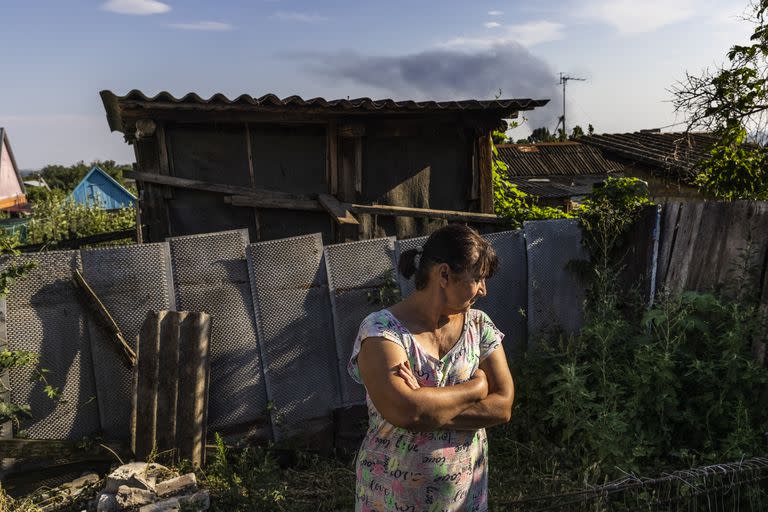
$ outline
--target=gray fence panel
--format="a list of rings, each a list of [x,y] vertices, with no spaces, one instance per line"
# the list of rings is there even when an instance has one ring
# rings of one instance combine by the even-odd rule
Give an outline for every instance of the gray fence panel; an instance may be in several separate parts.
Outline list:
[[[521,352],[526,346],[527,321],[525,316],[528,303],[526,250],[523,230],[487,234],[483,237],[490,242],[499,257],[499,266],[495,275],[486,281],[487,295],[476,302],[474,307],[487,313],[499,329],[505,334],[504,347],[508,357]]]
[[[208,234],[169,238],[177,305],[180,310],[201,311],[211,315],[212,328],[211,339],[211,372],[209,400],[209,430],[257,426],[261,426],[267,422],[267,399],[262,370],[262,362],[257,343],[254,309],[245,252],[249,240],[246,229]]]
[[[114,318],[131,347],[136,350],[137,339],[147,312],[151,310],[174,310],[175,306],[169,248],[167,243],[156,243],[110,248],[82,250],[81,254],[84,277]],[[95,377],[100,418],[103,435],[106,439],[126,441],[130,439],[130,427],[132,388],[132,370],[126,363],[124,354],[113,338],[96,319],[89,317],[87,324],[93,358],[97,363],[95,367]]]
[[[273,432],[276,440],[320,430],[332,425],[332,411],[341,401],[339,390],[333,323],[321,234],[311,235],[257,243],[249,246],[248,257],[256,315],[259,343],[264,364],[264,375],[268,396],[273,405],[271,412]]]
[[[328,274],[330,298],[331,300],[343,405],[362,403],[365,399],[365,392],[363,387],[352,380],[347,371],[347,366],[360,323],[368,314],[382,308],[382,305],[369,300],[369,294],[376,294],[380,286],[388,284],[395,285],[394,266],[394,238],[382,238],[325,246],[325,258]]]
[[[569,333],[577,332],[582,323],[582,307],[585,291],[583,283],[569,264],[573,261],[588,260],[588,255],[581,242],[581,230],[577,220],[573,219],[524,222],[524,226],[527,248],[528,274],[528,334],[531,346],[535,345],[536,339],[558,331]]]
[[[21,427],[34,439],[77,440],[99,434],[100,426],[91,353],[85,326],[85,316],[72,277],[73,271],[80,268],[80,256],[78,251],[57,251],[21,256],[16,261],[34,261],[39,265],[26,276],[17,280],[12,286],[7,299],[7,313],[9,345],[12,350],[25,350],[40,354],[40,367],[50,370],[44,375],[47,382],[60,391],[60,399],[54,400],[44,394],[44,383],[37,379],[36,369],[28,367],[15,369],[10,372],[11,401],[30,406],[33,418],[22,422]]]
[[[414,278],[407,279],[397,271],[397,265],[403,252],[412,249],[422,247],[427,240],[429,236],[425,236],[399,240],[395,241],[395,271],[400,289],[402,298],[404,298],[411,294],[415,290]]]

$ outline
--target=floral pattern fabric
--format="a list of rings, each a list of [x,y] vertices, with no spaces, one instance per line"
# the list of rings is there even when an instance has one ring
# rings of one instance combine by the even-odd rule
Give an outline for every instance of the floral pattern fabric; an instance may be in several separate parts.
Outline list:
[[[394,426],[382,417],[366,393],[369,418],[369,426],[356,460],[356,512],[443,512],[466,511],[483,512],[488,510],[487,486],[488,448],[485,430],[443,430],[431,432],[414,432]],[[471,378],[481,362],[500,345],[504,336],[484,312],[472,309],[466,312],[462,335],[453,348],[439,360],[426,352],[400,322],[385,308],[366,317],[360,327],[348,366],[348,370],[353,379],[362,384],[357,361],[362,341],[367,338],[378,337],[400,345],[405,351],[413,373],[421,386],[449,386],[459,384]]]

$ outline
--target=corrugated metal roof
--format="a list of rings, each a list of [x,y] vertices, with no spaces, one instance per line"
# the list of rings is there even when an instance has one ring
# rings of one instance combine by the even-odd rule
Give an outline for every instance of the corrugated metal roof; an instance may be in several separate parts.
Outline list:
[[[586,195],[592,192],[595,183],[599,183],[607,179],[608,175],[594,175],[594,181],[577,183],[560,180],[539,181],[535,178],[512,177],[508,180],[513,184],[517,186],[519,190],[531,195],[543,198],[554,199],[565,199],[573,197]]]
[[[621,171],[621,165],[606,159],[598,149],[575,142],[560,142],[556,143],[520,144],[502,144],[497,146],[499,158],[508,166],[507,175],[511,177],[516,176],[549,176],[553,175],[566,176],[605,174]]]
[[[133,90],[123,96],[119,96],[108,90],[100,92],[112,131],[123,130],[121,112],[125,107],[146,108],[171,108],[180,109],[270,111],[321,111],[335,113],[417,112],[486,111],[511,114],[518,111],[529,110],[546,105],[549,100],[520,99],[471,100],[451,101],[397,101],[390,99],[375,100],[367,98],[326,100],[320,97],[305,99],[295,95],[281,99],[273,93],[255,97],[246,94],[230,99],[222,93],[218,93],[206,99],[194,93],[189,93],[179,98],[165,91],[151,97],[138,90]]]
[[[580,142],[600,149],[605,155],[648,165],[666,173],[671,173],[683,178],[689,177],[694,166],[700,161],[709,156],[709,152],[718,139],[714,135],[707,133],[676,133],[636,132],[634,133],[593,135],[580,138]]]

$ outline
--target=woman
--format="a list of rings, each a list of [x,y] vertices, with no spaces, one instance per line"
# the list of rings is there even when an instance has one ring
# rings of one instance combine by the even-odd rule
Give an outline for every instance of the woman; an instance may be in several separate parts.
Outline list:
[[[472,304],[486,293],[484,280],[491,277],[498,265],[494,249],[475,231],[463,225],[448,225],[432,234],[422,248],[404,252],[398,264],[400,272],[407,278],[415,275],[416,291],[398,304],[369,315],[361,324],[348,368],[353,378],[366,386],[370,425],[357,457],[356,512],[406,511],[410,512],[487,511],[487,440],[484,428],[510,421],[514,392],[514,386],[501,343],[503,336],[485,313],[471,308]]]

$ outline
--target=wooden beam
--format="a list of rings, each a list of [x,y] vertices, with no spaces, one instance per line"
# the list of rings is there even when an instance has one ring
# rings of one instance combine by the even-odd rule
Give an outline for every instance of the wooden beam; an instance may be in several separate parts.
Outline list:
[[[363,146],[361,137],[356,137],[354,140],[354,149],[355,153],[354,160],[354,189],[358,197],[362,192],[362,179],[363,169],[362,171],[363,163],[362,161],[363,157],[363,152],[362,148]]]
[[[489,214],[494,211],[493,189],[492,182],[492,160],[493,156],[491,146],[491,138],[490,133],[484,131],[476,140],[476,150],[478,170],[480,211]]]
[[[499,217],[493,214],[418,208],[382,205],[368,205],[339,202],[342,206],[352,213],[427,218],[437,218],[463,222],[499,224],[511,224],[510,220]],[[258,199],[245,196],[231,196],[224,199],[233,206],[252,207],[258,203]],[[307,201],[306,204],[296,205],[283,205],[282,208],[311,211],[328,211],[325,207],[321,205],[320,201]]]
[[[170,219],[163,189],[148,181],[137,184],[141,193],[139,205],[143,221],[148,224],[147,241],[152,242],[159,242],[171,235]],[[134,147],[138,169],[142,174],[153,175],[161,175],[161,169],[157,137],[142,138],[134,143]]]
[[[168,144],[164,123],[160,123],[156,131],[158,147],[158,161],[160,174],[165,175],[170,175],[170,170]],[[173,189],[163,189],[163,197],[166,199],[173,199]]]
[[[252,145],[250,127],[246,121],[245,125],[246,147],[248,164],[250,183],[251,188],[256,189],[255,171],[254,170]],[[256,241],[261,240],[261,221],[259,211],[256,207],[253,210],[255,229],[255,233]]]
[[[128,462],[130,455],[130,451],[127,446],[119,443],[104,442],[103,444],[95,443],[85,443],[77,441],[36,440],[22,439],[0,440],[0,459],[44,459],[55,460],[70,459],[115,461],[115,453]]]
[[[345,124],[339,126],[339,136],[345,138],[356,138],[365,135],[365,126],[361,124],[357,123],[351,124]]]
[[[480,223],[503,224],[510,224],[512,221],[490,214],[467,212],[394,206],[382,205],[371,205],[349,204],[345,207],[355,213],[364,213],[378,215],[401,216],[425,218],[437,218],[456,221]]]
[[[140,182],[144,182],[179,188],[199,190],[208,192],[249,197],[256,201],[247,205],[253,207],[296,209],[311,209],[316,210],[321,209],[315,200],[308,196],[268,190],[221,184],[175,177],[137,172],[125,172],[126,176],[133,178]],[[242,204],[240,206],[247,206]]]
[[[318,197],[319,202],[322,206],[338,224],[344,224],[359,225],[358,221],[337,198],[328,194],[319,194]]]
[[[233,206],[272,209],[280,209],[304,211],[315,211],[322,212],[326,211],[317,200],[310,199],[304,200],[292,200],[266,199],[258,197],[245,195],[224,196],[224,202]]]
[[[116,344],[121,350],[129,367],[134,367],[136,364],[136,354],[128,343],[116,322],[106,307],[78,269],[75,269],[73,275],[74,280],[78,286],[83,292],[92,310],[96,313],[97,317],[113,338]]]
[[[333,195],[337,195],[338,183],[338,160],[339,162],[338,128],[336,123],[332,121],[327,124],[327,144],[326,148],[327,154],[327,162],[328,168],[327,172],[328,192]]]

